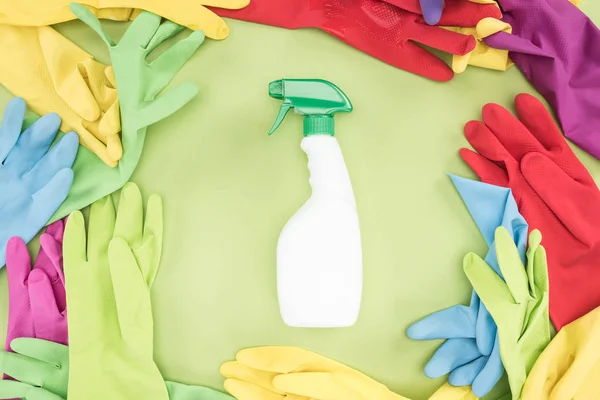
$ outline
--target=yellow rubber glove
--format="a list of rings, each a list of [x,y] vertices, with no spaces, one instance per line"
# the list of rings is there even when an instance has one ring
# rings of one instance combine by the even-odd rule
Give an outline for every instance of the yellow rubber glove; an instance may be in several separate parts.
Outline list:
[[[367,399],[388,400],[408,400],[405,397],[395,394],[384,385],[349,367],[321,355],[296,347],[268,346],[242,350],[237,354],[236,361],[224,363],[221,367],[221,373],[226,377],[225,386],[227,391],[240,400],[363,400]]]
[[[452,386],[447,382],[439,388],[428,400],[478,400],[478,397],[473,394],[471,390],[470,386],[464,386],[458,387]]]
[[[191,29],[203,31],[206,36],[213,39],[225,39],[229,34],[229,28],[223,19],[208,9],[203,5],[229,9],[239,9],[248,5],[250,0],[111,0],[78,0],[82,5],[86,6],[98,17],[122,19],[125,15],[109,11],[99,15],[99,10],[111,8],[124,9],[140,9],[148,11]],[[45,26],[76,19],[74,15],[69,9],[70,0],[0,0],[0,24],[6,24],[24,26]],[[130,10],[123,10],[124,14]]]
[[[461,56],[457,55],[453,55],[452,68],[455,73],[463,73],[468,65],[495,70],[505,71],[514,64],[509,58],[508,51],[506,50],[495,49],[488,46],[483,42],[483,38],[502,31],[508,33],[512,33],[512,27],[508,24],[494,18],[485,18],[478,22],[477,27],[443,27],[446,29],[459,33],[471,35],[476,39],[476,47],[469,53]]]
[[[600,307],[562,328],[537,360],[527,379],[523,389],[522,396],[524,400],[532,399],[539,400],[595,400],[600,399]]]
[[[123,153],[119,133],[121,129],[118,98],[112,68],[98,62],[91,56],[50,27],[20,27],[0,25],[0,53],[11,57],[0,57],[0,83],[16,96],[24,98],[31,109],[41,115],[53,112],[58,114],[62,120],[61,131],[74,131],[78,133],[81,144],[92,151],[105,163],[110,166],[115,166]]]

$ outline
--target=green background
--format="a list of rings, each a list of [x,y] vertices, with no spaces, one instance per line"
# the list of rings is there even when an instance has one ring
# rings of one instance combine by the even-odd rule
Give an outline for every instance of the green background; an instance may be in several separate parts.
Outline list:
[[[471,67],[448,83],[434,82],[384,64],[317,30],[290,31],[230,20],[231,34],[226,41],[207,40],[170,86],[189,81],[199,86],[201,94],[175,115],[149,129],[142,159],[132,179],[146,194],[162,194],[165,206],[165,236],[163,261],[153,291],[157,363],[166,379],[223,389],[218,367],[242,348],[263,345],[295,345],[319,352],[356,368],[410,399],[425,399],[446,380],[425,378],[422,369],[441,341],[418,342],[409,340],[404,333],[408,325],[433,311],[459,303],[468,304],[471,288],[462,271],[462,258],[469,250],[485,256],[486,246],[445,172],[476,178],[458,155],[459,148],[468,146],[461,129],[466,121],[479,118],[482,105],[492,101],[512,109],[512,98],[520,92],[537,93],[515,66],[505,73]],[[364,290],[360,317],[355,327],[342,329],[301,329],[286,327],[279,316],[276,288],[276,242],[284,224],[310,195],[306,156],[300,149],[302,119],[291,113],[274,136],[266,136],[281,103],[267,96],[268,82],[283,78],[327,78],[344,90],[354,104],[354,112],[336,117],[336,131],[353,183],[360,218],[364,259]],[[103,62],[109,63],[108,52],[95,33],[77,21],[59,25],[57,29]],[[7,309],[6,271],[1,270],[0,281],[0,326],[6,325]],[[600,178],[600,162],[577,149],[577,153],[596,178]],[[598,23],[600,19],[600,4],[585,0],[580,7]],[[126,24],[105,22],[108,31],[117,37],[125,30]],[[0,87],[0,109],[13,97]],[[504,380],[488,398],[508,391]]]

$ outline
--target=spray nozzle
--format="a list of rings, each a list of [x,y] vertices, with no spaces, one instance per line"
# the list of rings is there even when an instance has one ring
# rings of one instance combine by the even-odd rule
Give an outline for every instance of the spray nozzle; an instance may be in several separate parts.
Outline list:
[[[269,84],[269,95],[274,98],[283,100],[279,113],[270,131],[269,136],[277,129],[291,108],[294,108],[295,112],[305,116],[304,125],[304,135],[325,134],[334,135],[334,121],[333,117],[336,112],[350,112],[353,108],[351,102],[341,89],[330,82],[318,79],[283,79],[274,81]]]

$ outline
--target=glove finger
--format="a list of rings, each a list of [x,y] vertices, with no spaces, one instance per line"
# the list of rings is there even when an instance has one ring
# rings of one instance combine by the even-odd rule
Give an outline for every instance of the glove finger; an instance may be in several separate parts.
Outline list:
[[[74,3],[70,3],[69,8],[74,15],[98,34],[108,47],[112,47],[116,45],[114,41],[105,33],[97,17],[86,7],[80,4]]]
[[[5,350],[10,350],[10,341],[16,337],[25,336],[31,337],[35,336],[28,291],[28,280],[31,269],[31,264],[29,254],[26,246],[22,239],[18,237],[12,237],[8,242],[6,248],[6,264],[8,284],[9,304],[8,324]]]
[[[98,260],[106,259],[109,243],[113,236],[115,229],[115,222],[116,218],[114,205],[110,194],[92,204],[89,219],[87,251],[87,259]],[[104,271],[95,271],[98,273],[108,273],[108,268]]]
[[[298,367],[304,370],[323,371],[338,371],[340,370],[347,371],[351,369],[335,361],[311,351],[296,347],[282,346],[264,346],[254,348],[244,349],[238,352],[236,356],[237,361],[252,368],[260,370],[281,373],[288,373],[297,371]]]
[[[58,279],[64,288],[63,256],[62,243],[62,235],[59,240],[47,233],[40,236],[40,252],[36,261],[35,269],[40,269],[46,273],[53,281]],[[49,261],[42,263],[38,266],[38,262],[42,254]],[[62,222],[62,219],[56,222]]]
[[[600,221],[600,211],[596,205],[599,197],[597,189],[586,186],[574,180],[569,176],[557,165],[548,158],[538,153],[532,153],[523,158],[521,168],[527,181],[553,213],[572,234],[582,242],[591,246],[596,242],[592,234]]]
[[[139,247],[142,242],[143,218],[143,204],[141,192],[136,184],[129,182],[121,190],[114,229],[113,237],[118,237],[123,239],[131,246],[135,248]]]
[[[64,219],[58,220],[54,222],[47,226],[45,233],[47,235],[49,235],[57,241],[62,244],[64,233],[65,226],[65,222],[66,218]]]
[[[553,57],[544,51],[544,50],[538,47],[529,40],[506,32],[498,32],[483,39],[483,42],[488,46],[497,49],[506,50],[513,52],[532,55],[546,58],[549,60]],[[510,21],[506,20],[511,26],[515,26]]]
[[[411,325],[406,332],[408,337],[414,340],[427,340],[457,338],[475,338],[476,310],[470,308],[463,305],[458,305],[434,313]]]
[[[500,354],[500,345],[498,336],[496,335],[494,346],[490,355],[486,360],[485,364],[472,383],[472,392],[478,397],[483,397],[491,391],[501,379],[504,373],[504,366],[503,366]]]
[[[139,120],[142,121],[143,126],[138,127],[140,128],[147,127],[173,114],[184,106],[198,94],[198,88],[193,84],[188,82],[178,86],[172,90],[155,99],[143,108],[138,111]]]
[[[470,253],[465,256],[463,263],[465,273],[477,293],[495,320],[499,315],[503,308],[515,303],[515,301],[507,285],[480,257],[473,253]]]
[[[25,101],[21,98],[16,98],[11,100],[5,109],[3,117],[0,126],[0,163],[3,164],[5,160],[17,142],[21,132],[26,106]]]
[[[176,43],[168,49],[150,64],[150,68],[156,72],[156,78],[163,78],[158,80],[155,85],[158,89],[164,87],[168,84],[172,77],[168,74],[164,74],[163,71],[172,71],[174,73],[180,70],[183,66],[193,55],[204,41],[205,36],[202,31],[195,31],[188,37]]]
[[[160,261],[162,251],[163,235],[163,206],[161,197],[155,194],[150,196],[147,205],[146,215],[143,233],[143,241],[145,246],[151,246],[152,250],[147,253],[152,254],[153,258],[140,263],[140,267],[145,278],[148,287],[151,288],[155,279]],[[142,251],[141,253],[146,253]]]
[[[475,49],[476,41],[472,35],[466,35],[437,27],[433,27],[416,23],[413,27],[410,37],[410,39],[430,47],[455,55],[464,55]]]
[[[517,114],[520,120],[550,154],[547,155],[559,164],[565,172],[576,180],[582,182],[586,182],[590,184],[594,184],[593,179],[585,167],[581,163],[569,146],[562,133],[549,111],[540,100],[529,94],[522,93],[515,97],[515,103]]]
[[[459,151],[461,157],[479,178],[481,181],[498,186],[508,187],[509,179],[506,170],[479,154],[469,149],[464,148]]]
[[[61,123],[61,119],[57,114],[49,113],[40,118],[20,135],[17,142],[4,161],[3,165],[8,166],[19,176],[22,176],[33,168],[47,153],[50,146],[57,134]]]
[[[74,162],[79,146],[79,138],[75,132],[69,132],[63,136],[55,146],[54,146],[36,162],[32,169],[25,173],[23,176],[24,183],[29,187],[32,192],[38,192],[60,170],[67,168],[71,168]]]
[[[247,366],[236,361],[230,361],[221,365],[220,372],[225,378],[250,383],[264,389],[269,392],[277,393],[282,395],[286,394],[279,391],[273,387],[272,382],[273,378],[279,373],[254,369]]]
[[[80,211],[74,211],[69,217],[65,228],[64,241],[64,263],[65,273],[68,278],[71,273],[76,274],[80,271],[81,267],[87,260],[87,241],[84,218]]]
[[[529,282],[525,268],[521,260],[521,257],[512,237],[505,227],[498,227],[495,232],[495,245],[499,266],[504,279],[515,301],[522,304],[526,303],[530,298]]]
[[[453,370],[474,360],[481,356],[474,339],[468,338],[462,339],[449,339],[441,345],[424,368],[425,375],[430,378],[437,378],[447,374]]]
[[[39,360],[21,355],[17,353],[4,352],[0,352],[0,370],[7,375],[19,381],[36,386],[42,386],[43,382],[43,374],[39,372],[53,367]]]
[[[134,256],[129,246],[122,238],[116,237],[110,243],[108,251],[108,257],[120,330],[122,338],[137,354],[148,355],[152,358],[153,350],[152,333],[153,328],[152,311],[150,293]]]
[[[31,303],[31,311],[35,328],[36,338],[38,338],[62,344],[67,344],[67,325],[65,316],[58,306],[54,294],[53,285],[49,278],[43,271],[34,269],[30,274],[29,283],[29,296]]]
[[[519,175],[518,163],[510,153],[486,125],[479,121],[470,121],[465,126],[465,136],[473,148],[482,156],[493,162],[506,171],[509,178],[514,175]]]
[[[29,400],[64,400],[63,398],[41,388],[32,386],[24,383],[8,380],[0,381],[0,399],[8,399],[21,398]]]
[[[226,391],[239,400],[286,400],[286,396],[284,395],[272,392],[254,384],[234,379],[226,379],[224,385]]]
[[[448,383],[453,386],[458,387],[462,387],[471,385],[476,378],[479,373],[483,368],[488,358],[489,357],[483,355],[464,365],[460,366],[456,368],[451,371],[448,377]]]
[[[425,20],[427,24],[431,25],[435,25],[439,22],[442,15],[442,11],[444,8],[444,0],[420,0],[420,6]]]
[[[160,24],[155,34],[154,34],[146,48],[146,52],[150,53],[165,41],[172,37],[176,35],[180,32],[186,28],[169,20],[166,20]]]
[[[530,152],[545,152],[545,149],[532,133],[511,113],[507,109],[496,104],[486,104],[483,108],[482,112],[483,120],[488,127],[511,155],[515,160],[520,161],[524,155]]]
[[[476,332],[476,339],[477,345],[481,353],[486,356],[489,356],[493,348],[494,343],[497,331],[497,326],[488,310],[486,308],[484,304],[480,303],[477,315],[477,321],[475,330]]]
[[[31,360],[38,360],[42,362],[44,366],[48,365],[50,369],[63,368],[69,367],[65,362],[69,356],[69,348],[65,345],[35,338],[17,338],[12,341],[11,345],[15,352]]]

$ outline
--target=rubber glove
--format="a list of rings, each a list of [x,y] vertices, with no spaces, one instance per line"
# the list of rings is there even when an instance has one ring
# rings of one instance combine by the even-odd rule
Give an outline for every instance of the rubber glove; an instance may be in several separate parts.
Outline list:
[[[527,378],[523,391],[523,399],[556,400],[592,400],[600,398],[600,342],[600,307],[564,327],[554,338],[538,359]]]
[[[67,346],[40,339],[30,338],[16,338],[10,344],[15,353],[0,352],[0,370],[6,374],[14,377],[17,381],[4,380],[0,381],[0,399],[22,398],[28,400],[61,400],[67,398],[67,387],[69,372],[69,350]]]
[[[20,382],[8,381],[0,381],[0,399],[5,399],[17,397],[29,400],[63,400],[67,398],[69,370],[69,348],[65,346],[48,341],[37,339],[18,338],[12,342],[14,347],[18,350],[18,354],[0,352],[0,371],[9,373],[19,377]],[[170,400],[232,400],[231,396],[206,387],[187,385],[175,382],[165,381]]]
[[[169,20],[194,30],[202,30],[207,37],[214,39],[225,39],[229,34],[229,28],[224,21],[204,6],[205,5],[234,9],[242,8],[249,4],[249,0],[177,0],[166,2],[162,0],[79,0],[78,2],[89,8],[90,13],[98,14],[99,9],[142,9],[161,16]],[[17,2],[4,0],[0,6],[0,24],[24,26],[45,26],[76,19],[69,9],[70,0],[24,0]],[[108,16],[114,15],[113,11],[109,12]],[[105,14],[98,17],[106,17]]]
[[[53,216],[52,220],[60,219],[75,210],[82,209],[97,200],[119,189],[129,180],[141,156],[147,127],[172,114],[189,102],[197,93],[196,85],[185,83],[157,98],[158,94],[167,86],[176,73],[194,53],[203,41],[203,33],[198,31],[175,44],[150,63],[146,61],[147,56],[159,45],[184,28],[168,21],[162,23],[159,16],[144,12],[140,14],[125,33],[117,45],[103,31],[98,20],[85,7],[73,4],[73,11],[102,37],[109,47],[118,88],[121,111],[123,155],[117,168],[110,168],[102,163],[87,149],[81,149],[73,167],[75,174],[73,185],[65,202]]]
[[[141,194],[136,184],[128,183],[121,192],[118,211],[116,215],[111,197],[107,196],[92,205],[87,235],[83,215],[78,211],[72,213],[67,222],[64,238],[64,266],[66,279],[70,353],[69,398],[74,399],[168,399],[168,394],[159,370],[153,360],[153,326],[150,290],[158,269],[162,247],[162,199],[155,194],[149,198],[144,220]]]
[[[499,0],[505,15],[502,19],[513,27],[513,35],[501,32],[484,39],[485,43],[492,47],[508,50],[511,57],[519,68],[553,108],[562,126],[565,136],[584,150],[600,159],[600,99],[591,88],[595,88],[600,80],[600,31],[584,13],[567,0],[533,0],[529,1],[513,0]]]
[[[494,0],[487,2],[477,2],[462,0],[382,0],[388,3],[415,14],[420,14],[428,25],[435,25],[459,27],[475,27],[479,21],[485,18],[493,18],[498,19],[503,16],[497,4]],[[428,16],[428,12],[435,13],[432,8],[440,5],[444,6],[443,11],[440,15],[435,22],[433,16]],[[424,3],[428,3],[426,7],[422,8]]]
[[[334,36],[359,50],[393,66],[438,81],[447,81],[453,78],[453,72],[444,62],[415,43],[416,42],[453,54],[468,54],[475,46],[475,41],[471,36],[465,35],[426,25],[421,16],[415,14],[378,0],[358,0],[350,2],[342,0],[317,0],[309,2],[302,0],[253,0],[246,8],[239,10],[212,9],[220,16],[290,29],[307,28],[318,28]]]
[[[71,168],[78,148],[78,136],[73,132],[67,133],[54,146],[50,147],[57,134],[61,119],[55,114],[48,114],[41,118],[22,133],[21,129],[24,121],[25,103],[22,98],[14,98],[6,108],[0,130],[0,267],[5,264],[6,246],[10,237],[17,236],[27,243],[32,239],[47,222],[67,196],[73,180],[73,172]]]
[[[66,298],[62,265],[62,243],[64,228],[64,220],[60,220],[48,226],[45,233],[41,235],[39,252],[32,270],[29,253],[25,243],[18,237],[11,238],[7,245],[6,265],[8,280],[9,303],[8,326],[5,349],[10,352],[10,342],[16,338],[39,338],[67,345],[68,339],[66,313]]]
[[[465,149],[461,149],[461,156],[484,182],[511,188],[520,211],[532,229],[538,229],[545,234],[544,245],[548,252],[549,278],[552,285],[550,292],[550,316],[557,330],[600,305],[600,271],[597,266],[600,259],[600,211],[596,205],[600,203],[600,193],[592,177],[571,150],[551,116],[542,103],[531,95],[521,94],[514,98],[518,119],[507,110],[496,104],[489,104],[483,107],[483,121],[470,121],[465,127],[466,138],[478,153]]]
[[[54,112],[60,115],[62,120],[61,131],[77,131],[81,144],[89,149],[108,165],[115,166],[122,155],[121,141],[118,134],[121,130],[118,99],[112,69],[94,60],[92,56],[81,49],[50,27],[20,27],[0,25],[0,51],[12,56],[3,58],[0,62],[0,83],[15,95],[24,98],[33,111],[42,114]]]
[[[477,397],[482,397],[491,391],[501,378],[504,372],[500,357],[500,350],[496,326],[491,316],[473,290],[470,306],[458,305],[434,313],[411,325],[406,332],[409,338],[416,340],[448,339],[437,351],[425,367],[425,374],[432,379],[450,373],[448,380],[451,385],[457,386],[472,385],[472,391]],[[526,240],[528,225],[519,213],[516,203],[510,190],[505,188],[486,184],[450,175],[451,179],[480,231],[489,248],[485,261],[494,268],[497,274],[500,274],[494,243],[494,232],[499,225],[509,230],[523,260],[525,256]]]
[[[263,399],[268,400],[284,399],[289,400],[298,400],[306,398],[317,400],[359,400],[363,399],[394,400],[407,399],[392,392],[385,386],[359,372],[333,360],[301,348],[280,346],[267,346],[247,349],[238,352],[235,362],[224,363],[221,367],[221,373],[226,377],[225,386],[226,390],[239,400]]]
[[[499,265],[504,281],[494,269],[472,252],[464,258],[464,270],[466,275],[497,324],[502,360],[507,372],[513,400],[519,399],[527,376],[539,356],[550,341],[550,325],[548,315],[548,278],[545,248],[541,245],[542,235],[537,229],[530,232],[526,267],[524,266],[517,248],[510,233],[503,227],[499,227],[495,234],[495,245]]]

